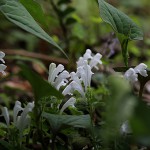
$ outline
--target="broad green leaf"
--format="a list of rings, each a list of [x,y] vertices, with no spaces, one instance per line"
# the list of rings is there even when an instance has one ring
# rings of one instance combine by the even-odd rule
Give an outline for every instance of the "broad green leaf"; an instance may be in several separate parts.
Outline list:
[[[115,32],[121,34],[122,34],[127,37],[131,40],[142,40],[143,38],[143,34],[140,28],[125,14],[114,7],[103,0],[98,0],[99,4],[100,11],[100,15],[104,22],[105,22],[111,25]]]
[[[134,111],[134,114],[130,120],[130,123],[133,134],[135,137],[135,139],[146,145],[150,146],[150,119],[149,115],[150,113],[150,109],[149,105],[145,102],[141,100],[139,100],[137,105]]]
[[[20,75],[29,81],[32,86],[35,96],[36,100],[38,100],[44,97],[52,96],[56,96],[58,98],[63,98],[63,95],[53,87],[45,80],[40,76],[34,72],[28,67],[25,65],[22,64],[20,65],[22,70],[21,69]]]
[[[3,140],[0,140],[0,145],[1,149],[8,150],[12,149],[13,150],[14,149],[11,144]]]
[[[108,79],[109,91],[110,91],[109,95],[105,97],[106,105],[106,111],[103,116],[105,119],[105,123],[103,127],[103,131],[102,135],[106,141],[112,139],[117,136],[120,131],[121,124],[123,123],[131,117],[133,113],[134,109],[136,105],[136,99],[131,94],[131,89],[129,83],[122,79],[121,77],[117,76],[117,77],[112,76]]]
[[[42,8],[39,3],[33,0],[19,0],[20,2],[27,10],[36,21],[42,25],[44,25],[45,27],[46,23],[46,18],[43,12]]]
[[[53,40],[37,23],[26,9],[18,0],[0,0],[0,11],[4,14],[6,18],[15,24],[28,32],[29,32],[46,41],[53,45],[63,52],[63,51]]]
[[[56,132],[62,128],[62,127],[68,125],[66,126],[71,126],[81,128],[89,128],[91,124],[91,120],[89,115],[81,115],[77,116],[73,115],[60,115],[52,114],[44,112],[43,112],[42,116],[48,120],[53,131],[54,132]]]
[[[126,66],[128,66],[128,52],[127,48],[129,40],[142,40],[143,38],[143,33],[141,29],[125,14],[114,7],[103,0],[98,0],[99,4],[100,11],[100,15],[104,22],[108,23],[113,29],[116,33],[121,44],[122,49],[122,53],[124,60]]]

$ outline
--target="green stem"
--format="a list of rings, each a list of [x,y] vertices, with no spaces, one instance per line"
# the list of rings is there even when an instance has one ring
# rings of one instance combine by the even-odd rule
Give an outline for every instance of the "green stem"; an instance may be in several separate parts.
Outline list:
[[[144,83],[140,83],[140,85],[139,96],[140,100],[142,98],[142,94],[144,89],[145,83],[143,84]]]
[[[55,144],[56,134],[53,134],[52,143],[52,150],[55,150]]]
[[[66,46],[66,50],[69,50],[70,44],[68,37],[68,31],[66,26],[63,20],[63,17],[60,15],[60,11],[56,5],[53,0],[50,0],[50,2],[52,6],[52,7],[56,14],[58,19],[59,23],[60,26],[64,37],[64,41]]]

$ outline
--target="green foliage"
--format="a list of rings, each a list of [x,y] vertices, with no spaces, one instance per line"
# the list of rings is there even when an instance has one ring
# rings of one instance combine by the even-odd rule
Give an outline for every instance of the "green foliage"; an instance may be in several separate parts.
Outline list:
[[[58,98],[63,98],[63,95],[59,92],[53,87],[45,80],[39,76],[39,75],[35,73],[29,68],[25,65],[21,64],[23,65],[20,65],[22,69],[20,73],[20,75],[30,82],[30,84],[31,84],[35,95],[35,99],[38,100],[39,100],[44,97],[52,96],[56,96]]]
[[[130,145],[135,145],[136,149],[140,149],[136,145],[150,146],[150,129],[149,131],[150,121],[149,117],[150,109],[146,103],[141,102],[136,96],[133,96],[133,92],[130,85],[120,75],[110,76],[109,70],[106,74],[97,72],[97,74],[92,82],[94,87],[89,87],[86,92],[85,97],[81,97],[79,93],[75,91],[74,97],[76,98],[75,108],[73,101],[65,110],[61,116],[60,109],[70,96],[66,96],[66,98],[49,83],[33,71],[26,65],[21,64],[20,66],[21,70],[19,75],[27,80],[31,84],[34,94],[35,100],[35,104],[33,112],[30,112],[28,117],[31,118],[30,126],[26,129],[20,139],[18,132],[11,123],[10,128],[6,126],[0,126],[0,146],[4,149],[28,149],[26,147],[41,149],[50,149],[54,150],[65,149],[71,150],[78,149],[111,150],[124,150],[133,149]],[[121,44],[123,57],[126,67],[117,67],[113,69],[118,72],[125,72],[128,68],[128,43],[132,40],[143,40],[143,34],[140,28],[125,14],[103,0],[98,0],[102,21],[95,13],[97,10],[90,7],[89,6],[98,4],[92,0],[90,2],[86,0],[81,1],[61,0],[36,0],[0,0],[0,10],[5,16],[9,20],[23,29],[50,43],[62,51],[62,50],[54,41],[38,24],[38,23],[46,29],[51,29],[50,33],[54,34],[56,32],[55,38],[60,42],[61,41],[62,47],[68,51],[70,55],[70,59],[74,63],[75,56],[80,54],[83,49],[87,48],[94,47],[95,53],[99,48],[99,43],[103,41],[99,34],[103,34],[103,29],[109,31],[108,25],[103,27],[102,20],[111,26],[115,32]],[[144,77],[138,74],[138,79],[140,82],[140,89],[139,96],[142,99],[144,85],[150,80],[150,71],[147,69],[148,77]],[[7,58],[31,61],[39,64],[45,70],[44,66],[41,62],[31,58],[15,56],[12,56]],[[129,127],[131,127],[131,134],[126,133],[122,133],[121,128],[122,124],[127,121],[129,121]],[[22,35],[18,35],[18,39],[28,42],[30,41],[31,45],[36,45],[27,37]],[[0,98],[8,100],[4,104],[9,105],[10,101],[6,96],[1,94]],[[110,46],[109,39],[104,37],[104,47],[106,45]],[[135,45],[134,54],[135,52],[139,57],[142,52],[138,53]],[[104,55],[105,66],[108,63]],[[45,7],[44,14],[41,6],[41,5]],[[48,20],[50,24],[47,26]],[[13,44],[16,40],[12,41]],[[78,4],[80,1],[80,7]],[[81,48],[81,51],[77,50]]]
[[[108,84],[110,93],[109,95],[105,97],[106,103],[106,112],[104,112],[104,114],[105,122],[103,126],[104,128],[102,136],[106,141],[118,137],[120,134],[120,128],[123,122],[124,122],[129,119],[133,115],[134,109],[136,105],[136,100],[131,94],[131,90],[129,85],[126,81],[119,77],[117,77],[111,76],[110,78],[109,76]]]
[[[134,114],[130,120],[131,125],[133,133],[135,139],[141,143],[147,146],[150,146],[150,119],[148,114],[150,114],[150,108],[147,104],[147,103],[140,100],[139,100],[138,104],[135,109]]]
[[[117,9],[103,0],[98,0],[99,4],[100,11],[100,15],[104,22],[105,22],[111,25],[113,29],[116,33],[121,44],[122,49],[122,53],[124,60],[125,65],[128,66],[128,53],[127,48],[129,40],[142,40],[143,38],[143,34],[140,28],[126,15],[122,12]]]
[[[88,115],[81,115],[77,116],[73,115],[60,115],[52,114],[44,112],[43,112],[42,116],[48,120],[50,124],[51,128],[53,132],[57,132],[62,128],[65,126],[66,128],[66,126],[70,126],[80,128],[89,128],[91,124],[90,116]]]
[[[53,40],[43,29],[39,26],[30,14],[22,4],[16,0],[1,0],[0,3],[0,10],[5,16],[5,17],[18,26],[27,31],[48,42],[56,47],[60,50],[63,51]]]
[[[27,10],[36,21],[42,25],[46,25],[46,18],[44,13],[40,4],[35,1],[31,0],[19,0],[20,2]]]

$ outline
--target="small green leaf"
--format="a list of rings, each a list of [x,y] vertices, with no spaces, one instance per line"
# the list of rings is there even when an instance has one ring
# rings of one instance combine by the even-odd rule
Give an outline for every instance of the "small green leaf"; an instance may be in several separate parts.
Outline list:
[[[89,128],[91,124],[91,120],[89,115],[78,115],[80,116],[72,115],[60,115],[52,114],[44,112],[43,112],[42,116],[46,118],[48,120],[53,131],[54,132],[56,132],[62,128],[62,127],[68,125],[66,126],[71,126],[81,128]]]
[[[143,38],[143,33],[141,29],[125,14],[114,7],[103,0],[98,0],[99,3],[100,15],[104,22],[108,23],[113,29],[116,33],[121,44],[122,49],[122,53],[124,60],[126,66],[128,66],[128,52],[127,48],[129,40],[142,40]]]
[[[60,16],[63,17],[64,17],[74,12],[76,10],[72,7],[67,7],[65,10],[60,12]]]
[[[64,53],[62,49],[58,46],[48,34],[39,26],[30,14],[22,4],[17,0],[0,0],[0,11],[4,14],[6,18],[21,28],[27,31],[48,42],[56,47]]]
[[[29,81],[32,86],[35,96],[36,100],[39,100],[44,97],[52,96],[56,96],[58,98],[63,98],[63,95],[53,87],[45,80],[40,76],[32,71],[30,68],[25,65],[21,64],[20,66],[22,70],[21,69],[20,75]]]
[[[69,25],[73,24],[77,22],[77,20],[73,18],[67,18],[65,22],[68,26]]]
[[[71,2],[71,0],[59,0],[57,4],[60,5],[67,4]]]

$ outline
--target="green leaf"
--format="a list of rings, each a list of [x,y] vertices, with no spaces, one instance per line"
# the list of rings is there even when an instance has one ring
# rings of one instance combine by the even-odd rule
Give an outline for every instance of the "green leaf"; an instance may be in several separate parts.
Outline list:
[[[127,37],[131,40],[142,40],[143,38],[143,34],[140,28],[125,14],[114,7],[103,0],[98,0],[99,4],[100,11],[100,15],[104,22],[105,22],[111,25],[115,32],[121,34],[122,34]]]
[[[130,120],[130,123],[133,134],[135,136],[136,140],[141,141],[139,142],[150,146],[150,118],[148,114],[150,114],[150,108],[147,104],[147,103],[141,100],[139,100],[137,105],[134,111],[134,115],[133,116]]]
[[[7,142],[3,140],[0,140],[0,145],[1,149],[8,150],[13,149],[12,145]]]
[[[46,23],[46,18],[43,12],[42,8],[39,3],[33,0],[19,0],[20,2],[27,10],[36,21],[42,25],[45,25]]]
[[[64,53],[63,51],[53,40],[37,23],[26,9],[18,0],[0,0],[0,11],[4,14],[6,18],[21,28],[27,31],[48,42],[56,47]]]
[[[114,7],[103,0],[98,0],[99,3],[100,15],[104,22],[108,23],[113,29],[116,33],[120,41],[122,49],[122,53],[124,60],[126,66],[128,66],[128,53],[127,48],[129,39],[130,40],[142,40],[143,38],[143,33],[141,29],[125,14]]]
[[[44,112],[43,112],[42,116],[46,118],[48,120],[53,131],[54,132],[56,132],[62,128],[62,127],[67,125],[68,126],[76,127],[81,128],[89,128],[91,124],[91,120],[89,115],[78,115],[80,116],[72,115],[60,115],[52,114]]]
[[[59,0],[57,4],[60,5],[71,3],[71,0]]]
[[[110,76],[108,80],[109,90],[110,92],[108,96],[106,96],[104,101],[106,102],[106,111],[103,115],[103,116],[105,119],[105,123],[103,127],[103,131],[102,135],[106,141],[112,140],[114,137],[118,136],[118,134],[120,131],[120,127],[122,123],[123,123],[131,117],[133,113],[134,109],[136,105],[136,100],[134,96],[132,95],[131,94],[131,89],[129,83],[122,79],[121,77],[117,76]]]
[[[75,8],[71,7],[67,7],[66,9],[60,12],[60,16],[63,17],[65,17],[70,14],[74,12],[75,10]]]
[[[63,98],[63,95],[52,86],[45,80],[40,76],[34,72],[28,67],[25,65],[21,64],[20,66],[22,70],[21,69],[20,75],[29,81],[32,86],[35,96],[36,100],[39,100],[44,97],[52,96],[56,96],[58,98]]]
[[[65,25],[70,25],[76,23],[78,21],[76,19],[72,18],[67,18],[65,22],[67,24]]]

